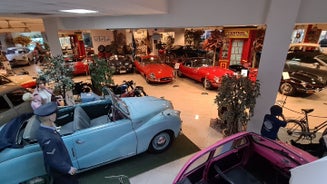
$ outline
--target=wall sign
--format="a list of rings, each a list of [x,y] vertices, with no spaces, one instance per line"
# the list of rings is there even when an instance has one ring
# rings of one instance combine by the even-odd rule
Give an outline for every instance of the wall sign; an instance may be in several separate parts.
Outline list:
[[[225,30],[225,36],[229,38],[249,38],[249,31],[239,30]]]

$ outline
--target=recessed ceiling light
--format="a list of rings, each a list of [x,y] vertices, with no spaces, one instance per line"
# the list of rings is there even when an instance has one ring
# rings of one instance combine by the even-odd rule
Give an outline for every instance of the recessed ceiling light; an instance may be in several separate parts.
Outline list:
[[[69,13],[84,14],[94,13],[98,13],[98,11],[93,10],[79,9],[71,9],[67,10],[58,10],[61,12]]]

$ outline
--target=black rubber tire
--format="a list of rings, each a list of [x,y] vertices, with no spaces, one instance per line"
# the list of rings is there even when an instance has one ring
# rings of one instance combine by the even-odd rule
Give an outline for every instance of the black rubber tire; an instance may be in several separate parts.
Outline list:
[[[284,82],[286,83],[283,83],[280,85],[279,92],[282,94],[289,96],[291,96],[295,95],[296,91],[295,87],[293,87],[290,83]]]
[[[178,70],[177,72],[177,76],[181,78],[184,77],[183,73],[182,72]]]
[[[212,86],[210,82],[209,83],[209,79],[208,81],[206,78],[202,80],[202,82],[204,89],[209,90],[207,89],[212,89]]]
[[[287,124],[285,127],[281,127],[279,130],[278,135],[278,139],[284,142],[289,142],[292,140],[295,142],[299,141],[303,136],[304,129],[303,125],[297,120],[291,119],[289,120],[287,120]]]
[[[105,50],[105,46],[103,45],[99,45],[98,48],[99,53],[100,52],[104,52]]]
[[[164,131],[155,135],[152,139],[150,143],[148,151],[152,153],[160,153],[168,149],[171,145],[173,141],[173,136],[166,131]]]

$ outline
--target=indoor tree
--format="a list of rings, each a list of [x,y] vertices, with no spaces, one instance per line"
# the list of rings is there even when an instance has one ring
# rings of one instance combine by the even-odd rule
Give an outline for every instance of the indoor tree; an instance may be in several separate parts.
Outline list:
[[[200,45],[201,40],[202,41],[201,37],[204,33],[205,32],[201,29],[195,29],[197,30],[192,29],[188,30],[189,29],[185,30],[184,34],[185,40],[187,46],[192,47],[196,49],[198,49]]]
[[[101,59],[95,56],[93,59],[95,61],[89,64],[91,79],[93,89],[94,93],[99,94],[97,95],[102,95],[102,89],[104,85],[107,85],[114,84],[114,82],[112,78],[113,72],[114,71],[111,71],[109,67],[106,59]]]
[[[239,76],[224,76],[222,80],[222,84],[219,88],[214,102],[218,105],[218,115],[220,119],[221,127],[223,130],[223,134],[226,136],[234,134],[243,130],[245,130],[247,123],[253,115],[254,108],[256,103],[256,99],[260,94],[260,85],[258,81],[254,82],[247,77]]]
[[[67,66],[63,57],[61,56],[55,56],[57,57],[50,58],[50,62],[46,64],[39,74],[39,77],[43,77],[48,80],[49,83],[53,82],[53,92],[55,96],[60,95],[64,98],[65,102],[65,105],[72,105],[74,104],[73,99],[72,94],[66,92],[72,91],[74,84],[73,80],[72,79],[72,68]]]

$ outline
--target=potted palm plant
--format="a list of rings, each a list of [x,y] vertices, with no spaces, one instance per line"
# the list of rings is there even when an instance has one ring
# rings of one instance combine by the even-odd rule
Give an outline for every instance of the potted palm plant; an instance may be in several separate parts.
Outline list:
[[[97,57],[95,57],[93,58],[94,62],[93,62],[89,65],[90,67],[90,73],[91,77],[92,85],[94,92],[95,93],[98,95],[102,95],[102,87],[105,85],[113,84],[114,82],[112,78],[113,72],[114,71],[111,71],[109,67],[106,59],[101,59]]]
[[[222,80],[222,85],[218,89],[216,97],[214,102],[218,105],[218,116],[220,119],[219,123],[222,130],[222,133],[226,136],[234,134],[241,131],[245,130],[247,123],[253,115],[254,108],[256,103],[256,99],[260,94],[260,86],[259,81],[252,82],[248,77],[236,76],[224,76]]]

